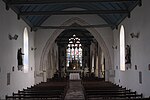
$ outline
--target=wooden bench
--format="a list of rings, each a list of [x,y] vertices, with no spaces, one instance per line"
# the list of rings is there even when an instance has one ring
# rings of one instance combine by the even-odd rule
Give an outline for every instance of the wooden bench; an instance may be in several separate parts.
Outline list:
[[[138,94],[135,92],[131,92],[131,90],[127,90],[126,88],[122,88],[121,86],[113,84],[113,83],[102,81],[97,80],[95,81],[86,81],[88,80],[82,82],[84,88],[85,98],[88,100],[108,100],[106,99],[111,100],[120,100],[124,99],[123,100],[133,99],[133,98],[138,100],[139,98],[140,100],[143,96],[142,94]]]
[[[150,98],[120,98],[118,99],[119,98],[112,99],[114,98],[108,99],[110,98],[105,99],[97,98],[88,98],[88,100],[150,100]]]
[[[23,89],[22,91],[18,91],[18,93],[13,93],[12,96],[7,96],[6,94],[6,100],[42,100],[40,99],[49,100],[63,100],[65,96],[66,92],[68,88],[68,84],[67,81],[62,81],[64,82],[58,81],[54,81],[54,80],[50,82],[43,82],[39,84],[37,84],[33,86],[26,88],[28,89]]]
[[[6,96],[6,100],[42,100],[40,99],[49,100],[63,100],[62,97],[61,98],[58,94],[57,96],[51,95],[47,95],[49,96]]]

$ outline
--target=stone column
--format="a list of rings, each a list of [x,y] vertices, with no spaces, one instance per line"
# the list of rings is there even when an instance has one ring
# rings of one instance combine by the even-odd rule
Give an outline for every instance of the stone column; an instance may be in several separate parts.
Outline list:
[[[96,65],[95,72],[95,76],[98,77],[98,73],[99,69],[98,66],[99,68],[98,63],[98,55],[96,55],[96,60],[95,58],[96,62],[96,63],[95,67]]]

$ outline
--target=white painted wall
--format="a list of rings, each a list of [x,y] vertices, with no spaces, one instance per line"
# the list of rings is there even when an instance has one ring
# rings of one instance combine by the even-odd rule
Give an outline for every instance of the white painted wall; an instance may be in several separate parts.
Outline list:
[[[52,78],[56,72],[57,69],[58,71],[58,48],[57,43],[53,43],[52,47],[49,52],[48,59],[48,66],[46,70],[47,74],[47,78]]]
[[[61,25],[68,20],[72,18],[77,17],[83,20],[87,23],[92,25],[103,24],[106,22],[99,17],[100,16],[94,15],[79,15],[73,16],[69,15],[63,16],[64,15],[60,16],[54,15],[56,16],[52,16],[48,18],[50,19],[47,19],[43,25],[48,25],[57,26]],[[41,72],[39,70],[39,68],[44,65],[40,65],[41,58],[43,51],[44,47],[48,41],[48,40],[56,30],[54,29],[40,30],[40,29],[36,32],[35,37],[35,45],[37,49],[36,52],[35,62],[36,64],[36,71],[37,73]],[[105,43],[104,45],[106,45],[110,54],[111,61],[113,61],[113,52],[112,48],[113,42],[113,33],[111,29],[109,28],[96,28],[96,29],[99,33],[103,39]],[[36,81],[37,83],[41,81],[42,78],[38,77],[37,76]],[[113,64],[109,66],[108,65],[108,69],[113,66]],[[54,37],[51,41],[53,42],[55,38]],[[96,36],[95,38],[98,40],[99,38]],[[58,35],[57,33],[56,36]]]
[[[109,28],[96,28],[96,29],[102,37],[109,51],[112,63],[112,65],[114,60],[114,67],[116,71],[115,83],[122,85],[125,87],[130,88],[139,92],[140,93],[144,93],[144,96],[150,96],[150,88],[149,86],[150,82],[149,78],[150,74],[150,72],[148,69],[148,64],[150,64],[150,52],[149,54],[150,49],[150,45],[147,44],[150,42],[149,36],[150,37],[149,31],[150,21],[150,15],[148,12],[149,8],[150,9],[149,5],[150,1],[148,0],[142,0],[143,2],[143,6],[141,7],[137,7],[132,11],[130,19],[126,18],[121,24],[125,25],[126,39],[126,44],[132,45],[131,46],[131,54],[132,68],[124,72],[122,72],[116,69],[116,66],[119,66],[119,49],[115,50],[114,51],[114,58],[113,56],[113,52],[112,47],[113,43],[119,47],[119,30],[114,30],[114,40],[113,37],[112,30]],[[5,9],[5,5],[1,0],[0,2],[0,13],[1,11],[0,18],[0,62],[0,98],[2,98],[7,94],[11,95],[10,94],[18,90],[34,84],[34,51],[29,50],[29,63],[30,67],[33,67],[33,71],[29,70],[29,72],[25,74],[23,71],[18,71],[17,68],[17,49],[21,47],[23,47],[23,31],[25,26],[29,28],[25,23],[25,22],[21,20],[17,20],[17,16],[16,15],[12,10],[6,11]],[[48,30],[38,30],[36,33],[35,38],[36,56],[35,54],[36,64],[36,71],[38,71],[40,66],[41,54],[42,56],[43,49],[47,42],[50,37],[55,30],[54,29],[50,29]],[[88,23],[93,25],[98,24],[105,23],[101,18],[95,15],[79,15],[81,16],[75,15],[77,16],[52,16],[43,24],[46,25],[60,25],[69,19],[73,17],[78,17],[82,19]],[[29,31],[29,48],[34,47],[34,33]],[[8,34],[15,35],[13,34],[18,34],[19,36],[18,40],[9,40],[8,38]],[[6,78],[7,73],[11,73],[11,81],[9,86],[6,85]],[[140,36],[138,39],[129,37],[131,32],[135,33],[140,32]],[[143,75],[143,83],[139,85],[139,75],[139,71],[142,71]],[[44,79],[42,78],[38,78],[40,79],[35,79],[39,82]],[[134,66],[137,65],[139,70],[135,70]],[[12,70],[13,65],[15,67],[15,71],[13,73]],[[113,66],[107,66],[108,68]],[[119,84],[119,80],[120,78],[120,82]]]
[[[148,0],[142,0],[143,4],[142,7],[137,6],[131,13],[131,18],[127,18],[119,25],[123,24],[125,28],[126,40],[126,46],[127,44],[131,45],[131,62],[132,64],[131,69],[127,70],[124,72],[121,71],[116,69],[116,67],[115,67],[116,71],[115,83],[122,85],[135,91],[138,91],[138,93],[143,93],[145,97],[146,96],[150,96],[150,79],[149,81],[150,72],[148,69],[148,64],[150,64],[150,44],[149,46],[150,40],[150,15],[148,12],[148,11],[150,8],[149,3],[150,5],[150,1]],[[118,46],[118,49],[114,51],[114,66],[119,66],[119,28],[118,30],[114,30],[114,44]],[[132,38],[130,37],[130,33],[137,33],[140,32],[140,35],[138,39],[136,38]],[[139,82],[139,71],[141,71],[143,76],[143,82],[141,85]],[[135,69],[135,65],[137,65],[138,69],[136,71]],[[120,82],[119,84],[119,80],[120,78]]]
[[[23,48],[23,32],[25,27],[29,28],[28,29],[29,35],[29,48],[33,47],[34,45],[34,32],[31,32],[29,31],[30,29],[26,23],[25,25],[25,22],[21,20],[17,20],[17,16],[11,9],[8,11],[5,10],[5,6],[4,2],[1,1],[3,0],[0,0],[0,38],[0,69],[1,67],[0,76],[0,98],[4,98],[6,94],[7,95],[11,95],[13,91],[14,92],[15,92],[20,89],[20,90],[27,87],[28,86],[30,86],[34,84],[34,51],[31,51],[31,49],[29,49],[29,72],[27,73],[22,72],[24,71],[18,71],[17,64],[17,52],[18,48]],[[10,34],[14,36],[16,34],[19,36],[17,40],[9,40],[8,35],[8,34]],[[9,73],[11,74],[11,78],[10,85],[7,86],[7,73]],[[13,73],[12,69],[13,65],[15,67],[15,71]],[[33,70],[31,72],[31,68],[32,66]]]

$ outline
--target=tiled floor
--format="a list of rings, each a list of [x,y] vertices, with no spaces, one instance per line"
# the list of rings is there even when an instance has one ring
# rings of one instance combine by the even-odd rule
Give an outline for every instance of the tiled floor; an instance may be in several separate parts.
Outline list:
[[[84,95],[82,88],[82,85],[80,80],[76,81],[70,81],[69,84],[69,88],[65,97],[65,100],[85,100]]]

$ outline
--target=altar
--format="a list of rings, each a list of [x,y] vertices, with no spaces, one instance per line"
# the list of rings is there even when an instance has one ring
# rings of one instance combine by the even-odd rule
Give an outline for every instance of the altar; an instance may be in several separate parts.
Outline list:
[[[69,70],[67,71],[69,74],[69,80],[81,80],[81,77],[80,79],[81,75],[80,77],[81,73],[84,71],[82,70]]]
[[[80,80],[80,76],[79,73],[70,73],[69,76],[69,80]]]
[[[67,70],[67,76],[69,76],[69,80],[80,80],[80,77],[82,77],[83,70],[81,66],[80,65],[79,60],[73,60],[76,58],[72,59],[69,63],[69,68],[68,66],[66,72]]]

